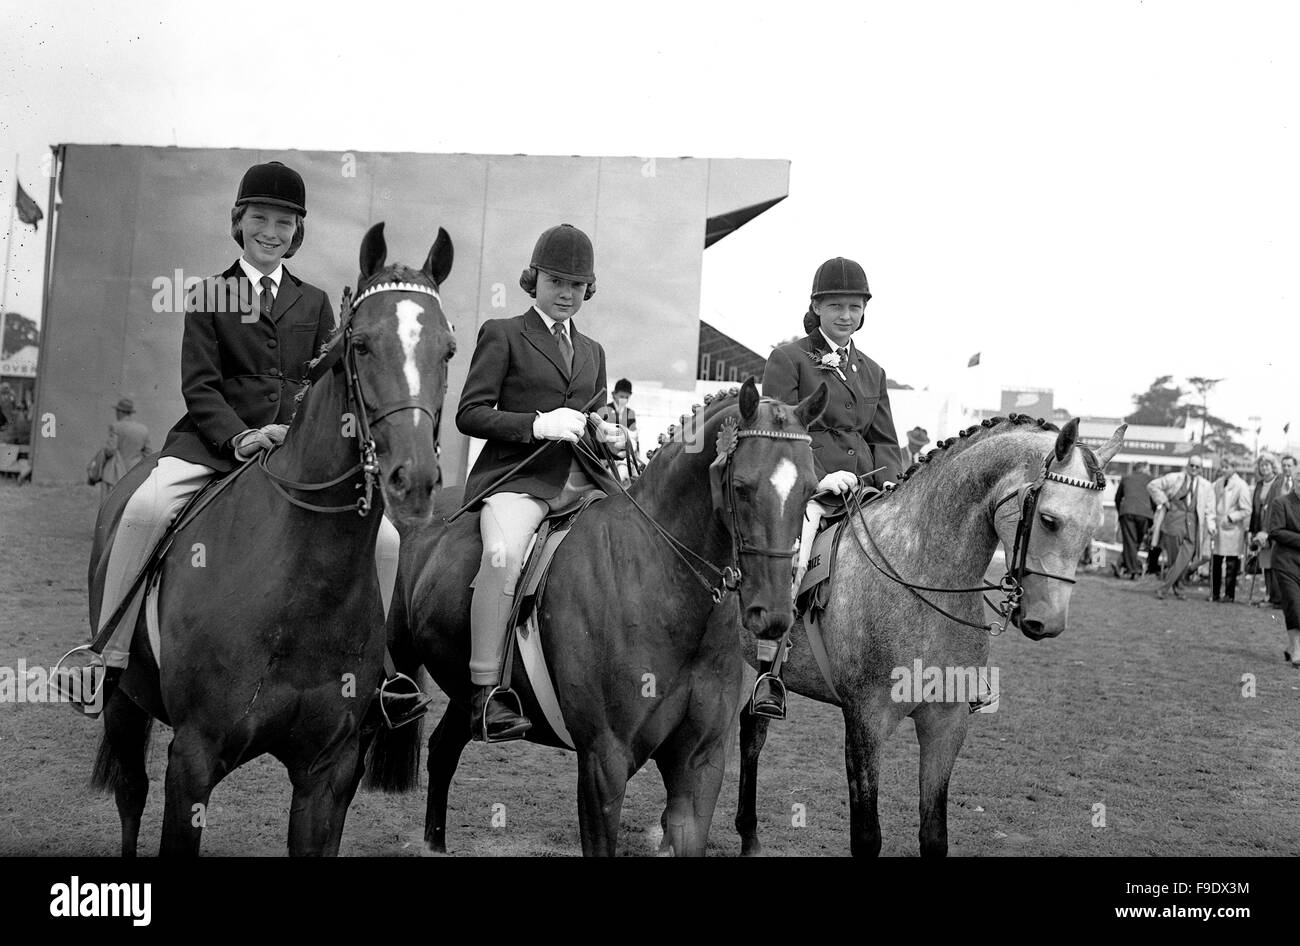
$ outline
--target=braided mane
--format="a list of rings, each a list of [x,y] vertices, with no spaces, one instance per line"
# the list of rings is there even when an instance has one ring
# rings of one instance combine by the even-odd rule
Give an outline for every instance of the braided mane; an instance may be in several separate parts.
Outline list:
[[[1000,434],[1027,427],[1058,434],[1060,429],[1057,425],[1042,418],[1034,418],[1024,414],[1011,413],[1008,417],[994,416],[959,432],[958,436],[937,442],[935,448],[918,457],[918,461],[901,474],[895,490],[899,489],[931,463],[940,462],[954,455],[962,453],[973,444]],[[1090,475],[1094,476],[1102,471],[1101,465],[1092,449],[1080,443],[1086,467]]]
[[[657,441],[659,446],[647,452],[647,461],[652,460],[659,452],[659,448],[673,442],[684,442],[686,429],[690,420],[689,428],[695,429],[695,419],[702,421],[712,414],[729,406],[738,399],[741,389],[739,385],[731,388],[720,389],[717,393],[704,395],[703,403],[693,403],[691,413],[681,415],[677,424],[671,424],[666,432],[659,435]]]

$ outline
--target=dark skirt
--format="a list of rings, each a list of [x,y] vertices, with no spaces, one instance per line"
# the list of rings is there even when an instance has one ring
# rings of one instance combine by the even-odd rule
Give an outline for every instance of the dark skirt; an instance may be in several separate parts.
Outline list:
[[[1272,571],[1282,604],[1287,631],[1300,629],[1300,578],[1288,571],[1273,569]]]

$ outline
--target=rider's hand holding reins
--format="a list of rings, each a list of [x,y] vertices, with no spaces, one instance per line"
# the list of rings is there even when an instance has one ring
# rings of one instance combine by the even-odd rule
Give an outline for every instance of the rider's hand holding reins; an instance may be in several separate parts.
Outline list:
[[[624,427],[604,421],[598,414],[593,412],[588,416],[592,423],[596,439],[600,442],[607,444],[615,455],[621,458],[626,455],[627,437]]]
[[[535,439],[560,440],[576,443],[586,431],[586,418],[579,411],[562,407],[546,413],[539,413],[533,423],[533,435]]]
[[[262,450],[269,450],[275,445],[269,435],[260,429],[251,429],[234,438],[236,458],[241,461],[248,460]]]
[[[829,473],[818,483],[817,492],[832,490],[838,495],[845,495],[855,489],[859,483],[858,477],[850,471],[834,471]]]
[[[283,443],[288,431],[288,425],[282,424],[270,424],[260,428],[260,432],[264,434],[275,445],[279,445]]]

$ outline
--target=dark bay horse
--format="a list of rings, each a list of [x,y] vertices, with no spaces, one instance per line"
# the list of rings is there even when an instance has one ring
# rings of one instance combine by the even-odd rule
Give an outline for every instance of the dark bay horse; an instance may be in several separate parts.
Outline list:
[[[538,612],[542,647],[579,760],[578,811],[583,854],[614,856],[626,782],[653,758],[667,787],[667,841],[678,855],[703,855],[722,779],[726,742],[737,709],[741,668],[735,657],[735,626],[707,626],[715,601],[699,562],[738,566],[743,576],[738,589],[740,617],[749,632],[767,638],[781,636],[791,622],[790,563],[806,500],[817,486],[806,427],[820,416],[828,397],[825,384],[794,408],[762,398],[752,379],[738,390],[708,401],[660,448],[630,492],[598,501],[581,514],[554,558]],[[388,624],[395,657],[423,662],[451,702],[429,741],[429,781],[425,839],[431,851],[445,852],[447,792],[462,750],[470,738],[470,586],[481,559],[477,513],[445,526],[438,517],[458,507],[462,498],[450,488],[438,496],[434,523],[404,534],[398,596]],[[419,735],[409,729],[377,733],[373,767],[379,787],[394,791],[414,787]],[[676,552],[658,529],[673,537],[689,554]],[[538,736],[536,725],[528,738],[551,745],[561,744]],[[516,672],[516,686],[531,699]]]
[[[793,646],[784,676],[790,690],[843,708],[853,855],[877,856],[882,845],[877,809],[879,763],[884,744],[904,717],[913,717],[921,753],[919,795],[921,854],[947,854],[947,799],[950,775],[965,737],[979,669],[988,665],[990,631],[1001,632],[985,622],[982,595],[918,590],[905,584],[936,589],[980,588],[1000,539],[1023,592],[1010,620],[1033,641],[1057,636],[1065,630],[1075,567],[1102,518],[1103,469],[1122,444],[1124,426],[1096,453],[1077,441],[1077,420],[1061,429],[1019,414],[970,428],[926,456],[891,493],[861,508],[839,544],[829,599],[819,624],[835,690],[829,688],[811,651],[802,618],[792,631]],[[769,722],[745,709],[741,715],[741,780],[736,824],[745,854],[758,854],[756,791],[758,764]],[[918,668],[935,668],[965,693],[900,685]],[[754,649],[742,633],[742,649],[747,658]],[[1031,517],[1017,540],[1023,510]]]
[[[312,364],[306,388],[282,447],[239,469],[198,515],[181,522],[162,563],[159,601],[161,670],[145,645],[143,607],[130,662],[104,708],[105,731],[91,784],[113,789],[122,824],[122,853],[134,856],[148,787],[144,756],[154,716],[174,727],[167,763],[162,854],[198,854],[211,791],[228,772],[254,757],[270,752],[287,767],[293,787],[287,848],[292,855],[337,855],[347,809],[362,772],[358,732],[383,674],[384,618],[373,553],[384,507],[395,521],[427,519],[436,483],[438,427],[454,340],[437,292],[454,258],[451,240],[441,229],[421,270],[386,265],[382,222],[364,237],[356,301],[324,351]],[[149,471],[143,462],[118,487],[100,514],[91,564],[91,628],[98,628],[105,553],[126,499]],[[368,510],[376,476],[381,487]]]

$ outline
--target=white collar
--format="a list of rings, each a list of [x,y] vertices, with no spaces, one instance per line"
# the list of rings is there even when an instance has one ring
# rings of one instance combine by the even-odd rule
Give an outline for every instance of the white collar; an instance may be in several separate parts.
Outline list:
[[[839,347],[846,347],[850,359],[853,355],[853,345],[851,337],[844,346],[839,346],[834,343],[820,326],[817,329],[827,343],[832,352],[836,351]]]
[[[542,319],[546,325],[548,332],[554,333],[554,326],[560,324],[564,326],[565,334],[572,340],[572,327],[569,319],[562,322],[556,320],[547,315],[535,305],[532,308]]]
[[[263,274],[244,258],[241,256],[238,261],[244,273],[251,283],[260,290],[261,280],[264,275],[269,275],[273,283],[272,294],[277,296],[284,271],[283,263],[278,264],[275,270],[269,274]]]

